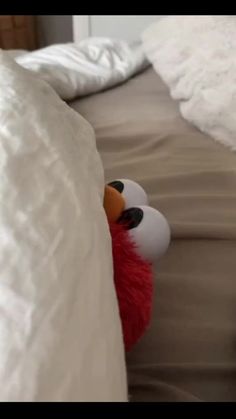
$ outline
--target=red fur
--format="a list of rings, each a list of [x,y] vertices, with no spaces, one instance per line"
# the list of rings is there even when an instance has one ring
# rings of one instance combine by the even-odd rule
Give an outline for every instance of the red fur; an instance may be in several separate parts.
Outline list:
[[[128,232],[122,224],[110,223],[110,230],[112,238],[114,273],[114,279],[117,295],[123,331],[124,342],[126,351],[129,351],[132,347],[142,336],[149,324],[151,313],[153,289],[152,272],[151,265],[140,257],[136,251],[135,245],[131,240]]]

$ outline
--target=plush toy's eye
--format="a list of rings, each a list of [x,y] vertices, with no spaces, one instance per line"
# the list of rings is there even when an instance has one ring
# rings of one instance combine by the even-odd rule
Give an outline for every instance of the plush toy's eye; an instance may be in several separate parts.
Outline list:
[[[124,183],[122,181],[118,180],[113,180],[115,181],[110,182],[108,185],[112,187],[118,191],[118,192],[122,193],[124,188]]]
[[[138,252],[143,259],[153,262],[163,255],[169,246],[170,238],[170,229],[166,218],[158,211],[153,208],[146,206],[138,206],[140,207],[130,208],[124,211],[119,219],[119,222],[125,224],[134,243],[136,244]]]
[[[148,200],[147,195],[143,188],[137,183],[133,181],[126,179],[119,179],[111,182],[108,184],[122,194],[123,197],[125,202],[125,209],[136,206],[141,205],[146,205],[148,204]]]
[[[124,224],[128,230],[132,229],[138,226],[141,222],[143,218],[143,211],[141,208],[137,207],[132,207],[128,209],[124,211],[123,211],[118,221],[120,223]]]

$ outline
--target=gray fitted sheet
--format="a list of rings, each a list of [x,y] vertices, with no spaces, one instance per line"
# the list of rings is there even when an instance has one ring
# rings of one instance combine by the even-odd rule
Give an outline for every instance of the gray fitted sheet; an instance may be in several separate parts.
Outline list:
[[[127,358],[130,399],[136,401],[236,401],[236,154],[200,132],[181,118],[177,104],[170,98],[167,88],[151,67],[124,84],[98,94],[72,102],[71,106],[82,114],[93,126],[96,134],[97,146],[103,161],[107,181],[117,178],[130,178],[140,183],[148,193],[151,205],[163,212],[170,223],[172,234],[172,243],[167,253],[155,268],[155,297],[151,327]]]

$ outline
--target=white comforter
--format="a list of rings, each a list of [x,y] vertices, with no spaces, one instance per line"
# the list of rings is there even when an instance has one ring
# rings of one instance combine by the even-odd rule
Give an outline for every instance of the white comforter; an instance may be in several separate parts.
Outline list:
[[[102,166],[96,148],[94,134],[90,125],[62,101],[49,85],[16,64],[6,53],[0,52],[0,268],[0,401],[127,401],[127,391],[123,344],[117,302],[113,282],[112,257],[110,237],[103,206],[104,179]]]
[[[150,26],[143,34],[143,43],[146,54],[156,70],[169,87],[172,97],[180,102],[180,109],[183,117],[214,138],[236,150],[236,25],[236,16],[170,16]]]
[[[35,72],[39,76],[50,84],[63,100],[70,100],[76,97],[98,92],[102,90],[116,85],[130,78],[131,76],[145,68],[149,64],[139,43],[131,46],[125,41],[108,38],[94,38],[92,37],[78,43],[73,43],[54,45],[26,54],[21,54],[16,57],[16,61],[24,67]]]

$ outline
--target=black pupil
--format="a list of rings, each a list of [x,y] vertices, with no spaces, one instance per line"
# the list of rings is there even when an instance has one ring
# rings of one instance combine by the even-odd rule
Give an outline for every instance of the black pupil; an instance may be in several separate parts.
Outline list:
[[[112,187],[118,191],[118,192],[122,193],[124,188],[124,184],[120,181],[117,180],[110,182],[108,185]]]
[[[130,208],[124,211],[118,221],[118,223],[121,223],[125,225],[127,229],[132,229],[138,226],[142,220],[143,218],[143,210],[140,208],[132,207],[134,208]]]

